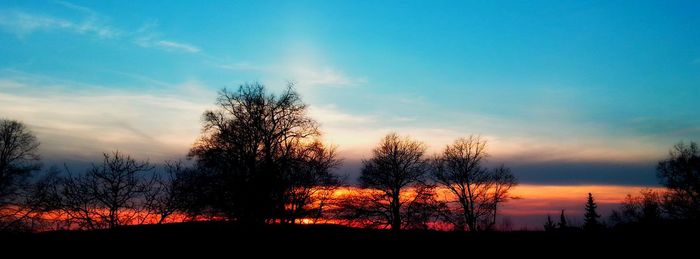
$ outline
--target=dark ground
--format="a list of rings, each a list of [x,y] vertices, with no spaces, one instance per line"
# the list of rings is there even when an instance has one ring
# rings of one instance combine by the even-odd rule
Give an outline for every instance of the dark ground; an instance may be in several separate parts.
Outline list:
[[[298,255],[293,258],[359,255],[389,255],[398,251],[398,255],[428,255],[433,258],[446,254],[487,254],[496,255],[520,254],[541,255],[548,257],[577,257],[584,254],[597,255],[622,255],[625,259],[635,255],[663,255],[663,259],[674,254],[682,255],[686,258],[699,258],[700,240],[695,230],[678,228],[674,231],[633,229],[588,233],[579,231],[567,232],[507,232],[469,233],[426,231],[404,231],[397,234],[387,230],[378,230],[351,228],[335,225],[299,225],[295,226],[269,225],[258,227],[246,227],[224,222],[192,222],[160,225],[128,226],[114,230],[82,231],[60,231],[31,234],[26,233],[0,234],[0,249],[7,251],[15,250],[25,254],[64,253],[85,256],[98,252],[102,255],[145,253],[160,255],[183,255],[195,253],[197,258],[224,255],[246,255],[241,258],[258,258],[263,255],[277,254]]]

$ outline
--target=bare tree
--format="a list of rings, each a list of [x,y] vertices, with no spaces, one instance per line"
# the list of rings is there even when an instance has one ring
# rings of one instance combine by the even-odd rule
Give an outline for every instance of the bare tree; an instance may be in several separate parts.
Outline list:
[[[292,202],[292,207],[300,209],[306,206],[300,203],[309,202],[308,188],[309,184],[323,185],[328,175],[325,170],[335,165],[334,159],[329,159],[327,151],[324,146],[322,152],[314,151],[320,147],[315,144],[320,135],[317,123],[306,115],[306,106],[291,84],[280,95],[268,94],[263,85],[256,83],[241,85],[237,91],[222,90],[217,100],[217,109],[204,112],[204,123],[202,136],[190,151],[189,157],[196,159],[201,179],[205,179],[207,196],[196,203],[200,212],[209,209],[214,213],[219,213],[232,220],[257,224],[265,222],[288,221],[287,216],[294,218],[298,216],[296,212],[290,214],[287,206]],[[322,155],[323,164],[308,155]],[[308,162],[317,166],[301,165]]]
[[[498,204],[508,199],[510,189],[518,183],[509,169],[502,166],[492,170],[485,169],[482,165],[488,155],[486,151],[486,141],[477,136],[470,136],[466,138],[459,138],[453,144],[446,147],[442,155],[435,158],[431,177],[440,185],[448,189],[457,198],[453,202],[458,204],[459,217],[455,217],[455,224],[457,229],[476,231],[493,228],[496,221]]]
[[[0,119],[0,230],[5,230],[12,229],[16,230],[23,228],[22,224],[29,211],[22,207],[23,200],[22,196],[26,186],[26,181],[31,173],[40,169],[39,157],[38,152],[39,143],[33,133],[22,123],[14,120]]]
[[[6,205],[13,196],[17,194],[17,188],[29,175],[32,172],[40,169],[38,150],[39,143],[33,133],[22,123],[14,120],[0,119],[0,207]]]
[[[115,228],[121,225],[144,223],[147,213],[145,203],[147,193],[153,185],[155,179],[151,173],[153,167],[147,162],[138,161],[117,151],[111,154],[104,153],[102,164],[95,164],[83,174],[73,174],[66,168],[65,174],[61,176],[52,174],[38,182],[35,186],[32,198],[32,206],[38,211],[48,212],[61,215],[65,220],[66,228],[96,229],[101,228]]]
[[[148,213],[157,215],[157,219],[156,223],[160,224],[166,221],[171,215],[180,210],[182,205],[181,200],[181,195],[184,190],[182,187],[183,176],[189,174],[192,169],[185,166],[182,161],[165,161],[164,174],[154,174],[153,178],[149,187],[145,191],[145,206]]]
[[[286,223],[296,223],[297,219],[308,218],[318,218],[322,213],[323,203],[333,191],[339,187],[340,183],[338,177],[330,172],[330,170],[340,165],[340,161],[336,157],[335,147],[327,148],[320,141],[316,141],[308,145],[294,145],[294,149],[293,153],[290,157],[294,160],[292,164],[287,167],[288,172],[286,181],[290,185],[284,195],[285,199],[284,205],[285,216],[281,219]]]
[[[88,180],[86,187],[93,195],[98,204],[98,207],[107,209],[106,214],[99,210],[100,217],[107,222],[109,228],[114,228],[124,224],[128,223],[142,215],[143,209],[141,205],[142,199],[151,186],[146,177],[150,177],[147,173],[154,169],[148,162],[143,162],[137,161],[127,155],[122,154],[115,151],[112,155],[107,154],[103,154],[103,161],[102,165],[95,165],[88,171],[86,176]]]
[[[402,197],[408,188],[420,187],[424,182],[427,171],[427,160],[423,157],[427,147],[422,143],[406,137],[402,137],[395,133],[390,133],[384,137],[374,150],[372,158],[363,161],[363,167],[359,181],[362,187],[378,190],[368,202],[368,208],[382,212],[386,217],[386,222],[394,230],[401,229],[405,214],[402,210],[406,205]]]
[[[491,179],[493,183],[492,190],[492,213],[493,217],[490,228],[497,222],[498,208],[499,204],[506,201],[510,199],[517,199],[520,197],[513,197],[510,195],[510,191],[513,187],[517,186],[518,182],[515,176],[511,172],[511,170],[503,165],[498,167],[491,170]]]
[[[625,198],[619,209],[614,210],[610,216],[610,221],[617,226],[633,224],[650,225],[659,223],[664,219],[663,204],[663,197],[661,193],[650,189],[644,189],[640,191],[639,195],[635,196],[628,194]]]
[[[664,206],[670,217],[677,219],[695,220],[700,219],[700,150],[695,142],[688,144],[682,142],[675,145],[669,153],[669,158],[659,162],[657,168],[657,175],[660,181],[668,190],[664,196]]]

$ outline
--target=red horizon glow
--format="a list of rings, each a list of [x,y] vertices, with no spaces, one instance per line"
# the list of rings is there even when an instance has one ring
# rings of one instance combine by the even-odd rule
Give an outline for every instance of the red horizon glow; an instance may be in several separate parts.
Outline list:
[[[603,215],[603,220],[623,201],[628,194],[637,195],[641,189],[649,189],[657,191],[664,190],[660,187],[605,185],[541,185],[523,184],[515,187],[511,190],[511,199],[499,206],[499,226],[503,225],[504,219],[508,221],[511,229],[500,229],[504,230],[519,230],[523,229],[536,230],[540,229],[547,215],[551,215],[554,220],[558,219],[561,210],[565,210],[566,216],[576,224],[577,220],[582,217],[584,205],[589,192],[593,194],[595,200],[599,206],[599,213]],[[151,224],[157,224],[159,220],[159,215],[145,211],[136,212],[124,210],[132,219],[124,225]],[[222,218],[202,217],[190,217],[181,213],[176,213],[169,216],[163,223],[175,223],[193,221],[220,220]],[[325,218],[318,219],[304,218],[296,222],[302,224],[339,224],[357,227],[361,225]],[[51,222],[60,222],[68,219],[66,214],[56,211],[37,214],[29,214]],[[359,195],[368,191],[353,187],[344,187],[336,190],[331,196],[335,198],[341,198],[348,195]],[[452,200],[452,195],[447,189],[439,188],[436,192],[439,200]],[[57,229],[49,225],[40,231]],[[445,229],[444,226],[434,225],[434,229]],[[406,190],[406,194],[409,198],[412,191]],[[73,229],[79,226],[68,226]]]

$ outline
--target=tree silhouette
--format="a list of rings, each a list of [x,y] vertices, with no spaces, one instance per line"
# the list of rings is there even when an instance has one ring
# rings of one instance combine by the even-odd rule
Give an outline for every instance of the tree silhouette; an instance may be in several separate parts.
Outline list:
[[[32,172],[40,169],[38,150],[39,143],[33,133],[22,123],[14,120],[0,119],[0,208],[7,204],[17,193],[17,189],[28,176]]]
[[[451,191],[456,197],[455,203],[459,204],[459,216],[455,221],[458,229],[467,229],[473,231],[488,229],[492,228],[496,221],[498,204],[505,201],[509,198],[509,192],[512,187],[517,185],[517,181],[508,168],[503,166],[490,170],[482,167],[482,163],[488,155],[486,151],[486,141],[477,136],[468,136],[470,137],[457,139],[453,144],[446,147],[442,155],[435,158],[432,173],[432,177],[437,183]]]
[[[104,153],[102,163],[94,165],[82,174],[74,174],[67,170],[62,175],[54,171],[39,180],[33,187],[29,204],[34,211],[61,215],[65,220],[65,227],[87,229],[114,228],[129,224],[140,224],[146,220],[148,213],[147,199],[151,198],[147,194],[153,188],[154,180],[152,173],[153,168],[148,162],[138,161],[129,156],[119,152],[113,152],[112,154]]]
[[[634,196],[628,194],[619,209],[612,212],[610,219],[614,224],[619,225],[633,224],[652,225],[661,222],[664,218],[662,209],[663,203],[661,195],[657,192],[649,189],[640,190],[640,195]]]
[[[657,168],[657,176],[662,184],[668,189],[664,197],[664,206],[669,215],[673,218],[678,219],[696,220],[700,219],[700,150],[695,142],[688,144],[682,142],[675,145],[671,150],[668,158],[659,162]]]
[[[206,111],[203,116],[204,123],[201,137],[190,150],[189,157],[196,159],[198,176],[192,179],[206,186],[200,188],[200,198],[192,199],[194,208],[189,211],[210,211],[236,221],[254,224],[277,221],[290,222],[300,215],[299,210],[313,201],[309,197],[309,186],[329,186],[337,183],[329,170],[338,164],[333,151],[318,142],[320,135],[317,123],[306,115],[306,106],[291,84],[281,95],[268,94],[264,86],[257,83],[241,85],[237,91],[221,90],[217,99],[217,109]],[[290,204],[293,212],[289,212]]]
[[[568,226],[564,211],[562,208],[560,216],[560,220],[558,224],[558,226],[560,230],[564,230],[568,229],[569,226]]]
[[[492,192],[491,204],[493,204],[492,212],[493,218],[491,225],[492,226],[497,222],[498,208],[499,204],[508,200],[512,198],[510,195],[510,189],[518,184],[516,177],[512,174],[510,168],[508,168],[503,165],[498,167],[491,170]]]
[[[115,228],[124,224],[131,224],[133,220],[138,218],[144,208],[142,204],[144,196],[151,186],[147,174],[154,168],[147,162],[137,161],[129,156],[115,151],[112,155],[104,153],[102,165],[94,165],[85,174],[67,178],[67,185],[71,186],[66,198],[74,198],[80,201],[91,200],[95,209],[91,211],[109,228]],[[77,197],[75,196],[87,195],[87,197]]]
[[[32,172],[39,170],[41,166],[39,162],[40,158],[38,154],[39,143],[33,133],[22,123],[14,120],[0,119],[0,230],[18,229],[25,218],[28,214],[28,212],[21,203],[24,203],[22,196],[27,183],[26,181]]]
[[[166,161],[164,166],[165,172],[162,174],[154,174],[151,184],[145,191],[145,205],[148,213],[154,214],[158,216],[156,223],[160,224],[166,221],[166,219],[178,211],[185,211],[181,208],[183,207],[182,197],[184,192],[183,183],[184,175],[191,174],[192,169],[184,166],[182,161]]]
[[[583,229],[589,231],[596,231],[601,229],[602,225],[599,221],[600,216],[597,212],[597,205],[595,202],[591,193],[588,194],[587,202],[585,206],[584,222]]]
[[[544,230],[548,232],[555,231],[557,227],[555,223],[552,220],[550,215],[548,213],[547,218],[547,219],[544,225]]]
[[[285,213],[281,219],[283,223],[296,223],[298,219],[307,218],[318,218],[322,213],[324,200],[339,186],[340,181],[330,170],[340,165],[340,162],[336,157],[335,148],[331,148],[325,147],[320,141],[316,141],[308,145],[297,145],[291,156],[294,161],[290,166],[286,175],[286,182],[290,185],[286,190],[283,210]],[[316,207],[311,206],[318,203]]]
[[[401,230],[403,218],[408,215],[402,211],[407,205],[402,199],[402,195],[406,192],[407,188],[415,188],[415,190],[424,190],[424,179],[427,172],[427,162],[423,156],[426,150],[425,144],[406,137],[402,137],[395,133],[390,133],[384,137],[374,150],[372,158],[363,161],[363,166],[359,180],[362,187],[374,189],[379,191],[372,199],[369,206],[383,212],[386,216],[386,223],[394,230]],[[420,192],[417,197],[423,196]]]

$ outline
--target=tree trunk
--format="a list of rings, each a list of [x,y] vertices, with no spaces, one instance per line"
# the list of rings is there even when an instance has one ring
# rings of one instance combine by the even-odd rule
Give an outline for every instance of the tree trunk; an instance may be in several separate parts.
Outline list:
[[[392,218],[391,227],[393,231],[399,231],[401,227],[400,203],[400,197],[399,192],[394,192],[392,195],[391,210],[392,208]]]

